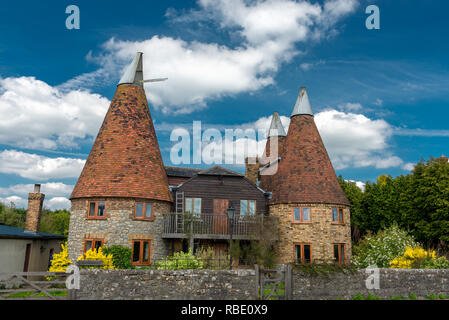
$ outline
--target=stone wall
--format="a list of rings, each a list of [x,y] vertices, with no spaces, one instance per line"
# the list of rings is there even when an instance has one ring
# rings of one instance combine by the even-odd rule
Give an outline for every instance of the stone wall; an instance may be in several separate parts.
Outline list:
[[[167,202],[154,200],[150,201],[146,201],[152,203],[152,213],[154,217],[153,221],[133,220],[136,203],[144,200],[125,198],[108,198],[107,200],[99,198],[93,198],[91,199],[76,199],[72,200],[72,204],[69,227],[68,246],[69,259],[74,261],[84,252],[84,239],[103,239],[103,246],[118,245],[127,246],[131,248],[132,240],[136,239],[145,240],[151,240],[150,257],[168,255],[168,241],[162,238],[163,213],[167,213],[171,211],[171,204]],[[89,201],[105,201],[105,219],[99,219],[95,220],[87,218],[88,204]]]
[[[276,245],[276,250],[280,263],[291,263],[294,259],[294,245],[302,243],[311,245],[312,256],[312,260],[326,262],[333,260],[333,244],[345,244],[345,261],[349,262],[352,255],[350,221],[350,208],[345,206],[337,206],[325,204],[276,204],[270,206],[270,216],[274,216],[279,217],[278,226],[279,240]],[[310,222],[299,223],[293,220],[293,207],[310,207]],[[340,208],[344,208],[343,224],[332,223],[332,207]]]
[[[364,270],[360,270],[355,273],[338,273],[332,274],[328,277],[324,276],[314,276],[293,270],[292,275],[293,288],[292,296],[294,300],[309,299],[350,299],[358,294],[368,295],[370,293],[383,299],[388,299],[392,296],[396,297],[399,296],[407,297],[412,293],[422,298],[430,294],[441,294],[449,295],[449,270],[411,269],[379,269],[379,289],[367,290],[365,280],[371,275]]]
[[[77,294],[77,299],[84,300],[114,299],[157,300],[245,300],[254,299],[256,289],[255,270],[109,270],[92,269],[92,270],[81,270],[81,288]]]
[[[187,300],[252,300],[256,298],[256,278],[254,270],[118,270],[83,269],[81,273],[81,288],[77,293],[77,299],[149,299],[168,300],[172,299]],[[430,294],[442,294],[449,295],[449,270],[432,270],[380,269],[379,276],[379,289],[367,290],[365,281],[369,275],[363,269],[353,273],[332,273],[327,276],[323,275],[316,276],[295,270],[292,271],[292,300],[313,299],[350,299],[358,294],[368,295],[370,293],[385,299],[400,296],[408,297],[412,293],[422,298]]]

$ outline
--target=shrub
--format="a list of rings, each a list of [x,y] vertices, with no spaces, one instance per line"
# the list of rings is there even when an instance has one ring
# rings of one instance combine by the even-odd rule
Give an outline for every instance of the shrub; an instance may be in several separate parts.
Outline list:
[[[104,264],[98,268],[105,269],[114,269],[113,263],[112,254],[108,254],[106,255],[104,254],[102,249],[101,247],[97,249],[93,248],[85,252],[85,254],[78,257],[77,261],[94,260],[101,260]],[[98,267],[82,267],[92,269]]]
[[[390,264],[390,268],[399,268],[410,269],[415,268],[440,269],[449,268],[449,263],[445,257],[437,257],[435,251],[431,250],[427,251],[417,245],[416,247],[407,247],[404,252],[402,256],[391,260]]]
[[[411,293],[409,296],[409,299],[412,300],[416,300],[417,298],[416,294]]]
[[[390,267],[390,261],[402,255],[407,247],[414,247],[418,246],[413,237],[409,235],[406,231],[399,229],[398,224],[394,224],[387,229],[379,231],[375,236],[370,235],[366,236],[363,240],[361,240],[359,245],[354,246],[353,253],[354,251],[353,261],[354,265],[359,268],[365,268],[369,266],[375,265],[380,268]]]
[[[51,261],[51,265],[48,271],[51,272],[65,272],[68,266],[73,263],[68,259],[68,254],[67,243],[64,243],[60,245],[62,250],[58,253],[53,255],[53,259]]]
[[[188,253],[180,252],[176,252],[173,256],[169,257],[168,256],[165,260],[161,260],[155,263],[155,269],[168,269],[172,270],[185,269],[202,269],[204,264],[200,261],[191,252],[190,248]]]
[[[201,261],[203,269],[221,269],[229,267],[230,256],[225,253],[220,253],[216,254],[216,253],[212,247],[202,247],[195,255],[197,259]]]
[[[119,269],[131,269],[136,268],[131,264],[132,251],[130,248],[123,246],[117,245],[113,245],[109,247],[103,247],[103,252],[106,256],[107,255],[111,254],[114,268]]]

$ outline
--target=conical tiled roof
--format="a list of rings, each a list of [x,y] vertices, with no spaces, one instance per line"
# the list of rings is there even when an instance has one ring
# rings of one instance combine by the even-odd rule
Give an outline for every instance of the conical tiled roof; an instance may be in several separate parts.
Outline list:
[[[278,164],[277,162],[278,158],[282,156],[283,149],[286,136],[285,130],[281,122],[278,112],[274,112],[273,114],[271,123],[268,132],[268,136],[264,152],[260,159],[260,163],[261,167],[259,171],[260,182],[260,186],[264,191],[271,192],[272,190],[272,179],[273,175],[277,172]],[[276,148],[275,152],[272,152],[271,148]]]
[[[71,199],[93,197],[126,197],[168,201],[173,201],[168,186],[168,182],[150,112],[148,107],[147,100],[143,87],[135,81],[136,77],[128,74],[129,79],[133,78],[133,83],[124,82],[118,86],[115,94],[82,172],[71,195]],[[141,54],[138,54],[132,65],[136,73],[141,69]]]
[[[301,88],[300,97],[307,98],[306,104],[297,103],[293,112],[284,147],[282,158],[279,163],[277,173],[273,176],[272,183],[272,197],[270,203],[274,204],[281,203],[318,203],[350,205],[340,186],[329,157],[315,123],[305,89]],[[302,109],[305,106],[309,108]]]

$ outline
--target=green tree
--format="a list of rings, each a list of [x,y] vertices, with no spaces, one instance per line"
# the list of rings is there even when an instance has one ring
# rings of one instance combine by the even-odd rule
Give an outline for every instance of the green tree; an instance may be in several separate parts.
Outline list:
[[[349,201],[351,205],[351,232],[353,241],[358,242],[361,236],[361,227],[363,227],[364,216],[364,212],[362,209],[362,203],[364,195],[364,192],[357,186],[355,182],[347,181],[340,175],[338,178],[340,185]]]
[[[408,200],[403,208],[405,217],[409,220],[414,236],[428,247],[435,247],[439,246],[447,249],[449,242],[449,164],[445,158],[431,159],[426,162],[422,160],[416,165],[411,176]]]
[[[9,205],[3,204],[0,208],[0,222],[1,222],[6,225],[20,228],[24,228],[25,226],[26,214],[26,209],[16,208],[14,203],[12,201]]]
[[[40,225],[40,229],[42,232],[46,232],[63,235],[67,236],[69,228],[70,215],[69,211],[65,210],[57,210],[53,211],[44,209],[42,213]]]

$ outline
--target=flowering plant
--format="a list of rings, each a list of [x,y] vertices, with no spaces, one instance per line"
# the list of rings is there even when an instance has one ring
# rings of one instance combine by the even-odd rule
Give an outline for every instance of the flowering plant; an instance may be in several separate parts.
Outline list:
[[[78,257],[77,261],[92,260],[100,260],[104,263],[103,264],[100,268],[105,269],[114,269],[113,261],[113,257],[112,254],[107,254],[106,256],[103,252],[102,248],[101,247],[97,249],[93,248],[85,252],[85,254]],[[89,268],[96,268],[94,267],[86,267]]]
[[[422,248],[417,246],[418,247],[407,247],[403,255],[394,259],[390,263],[390,268],[403,268],[407,269],[416,268],[433,268],[438,269],[449,268],[449,263],[445,257],[437,257],[437,256],[434,250],[427,251]]]
[[[358,246],[354,246],[354,252],[353,261],[355,266],[359,268],[365,268],[369,266],[375,265],[380,268],[386,268],[390,267],[390,261],[402,255],[407,247],[417,247],[418,243],[405,231],[400,229],[396,224],[394,224],[387,229],[379,231],[376,235],[368,235],[362,240]]]

